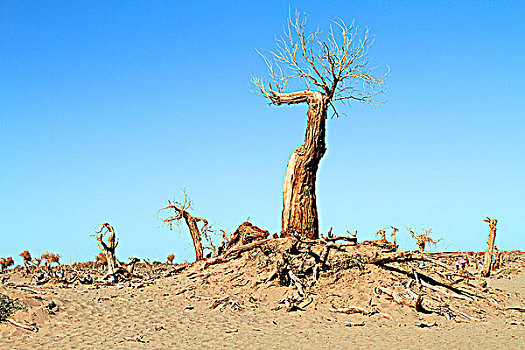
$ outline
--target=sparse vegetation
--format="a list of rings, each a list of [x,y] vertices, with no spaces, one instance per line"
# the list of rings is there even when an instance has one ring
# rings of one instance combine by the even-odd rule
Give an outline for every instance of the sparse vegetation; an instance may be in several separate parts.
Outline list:
[[[100,252],[95,258],[95,263],[98,264],[103,265],[103,266],[107,265],[107,259],[103,252]]]
[[[0,294],[0,323],[8,319],[12,314],[18,310],[20,310],[24,309],[22,305],[17,302],[17,301],[10,298],[6,295],[2,294]]]
[[[0,258],[0,273],[4,272],[5,270],[14,265],[14,261],[12,257],[7,257],[9,258]]]
[[[52,253],[46,252],[41,255],[40,261],[45,261],[45,265],[48,267],[50,267],[52,263],[56,263],[56,264],[60,265],[60,255]]]
[[[24,251],[18,255],[21,257],[22,257],[24,264],[31,262],[32,258],[30,252],[27,250]]]

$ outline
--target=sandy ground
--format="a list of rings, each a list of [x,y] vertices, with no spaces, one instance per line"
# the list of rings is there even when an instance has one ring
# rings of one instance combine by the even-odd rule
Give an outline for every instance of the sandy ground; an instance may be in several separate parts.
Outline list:
[[[81,285],[64,287],[55,285],[19,287],[24,282],[13,276],[10,281],[18,286],[0,284],[0,292],[23,300],[29,310],[18,312],[17,319],[36,322],[41,329],[36,333],[17,328],[5,323],[0,324],[0,349],[196,349],[244,348],[249,349],[380,349],[386,348],[425,349],[525,349],[525,315],[518,311],[506,311],[483,322],[469,322],[461,323],[440,318],[435,327],[421,328],[415,326],[418,320],[405,308],[401,308],[394,320],[332,313],[323,305],[313,305],[304,311],[287,312],[273,309],[281,291],[276,289],[275,295],[253,303],[245,303],[243,309],[235,311],[228,308],[209,309],[214,298],[230,295],[228,288],[215,286],[213,281],[203,284],[202,280],[188,278],[187,273],[145,282],[125,282],[119,285],[98,287]],[[514,296],[507,306],[525,307],[525,270],[517,275],[489,280],[489,286],[510,293]],[[51,300],[59,306],[54,315],[50,315],[46,306]],[[253,287],[253,295],[258,298],[257,290]],[[422,322],[430,320],[417,315]],[[403,312],[411,317],[401,318]],[[34,299],[35,294],[43,299]]]

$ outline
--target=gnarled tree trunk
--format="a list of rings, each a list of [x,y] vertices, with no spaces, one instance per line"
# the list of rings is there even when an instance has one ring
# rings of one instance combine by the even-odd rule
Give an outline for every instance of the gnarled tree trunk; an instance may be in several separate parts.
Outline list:
[[[209,238],[208,230],[211,228],[208,225],[208,221],[204,218],[192,216],[187,210],[191,208],[192,202],[185,192],[184,195],[184,202],[182,203],[168,200],[169,205],[159,210],[159,212],[170,209],[176,214],[167,218],[161,218],[161,220],[169,225],[172,230],[173,224],[177,225],[183,218],[187,225],[191,235],[196,255],[196,261],[202,260],[203,258],[202,233],[207,238]],[[200,222],[204,223],[201,229],[199,229],[198,224]]]
[[[303,102],[307,102],[309,106],[307,114],[307,124],[304,143],[295,150],[289,160],[284,182],[283,199],[282,226],[281,237],[292,235],[296,233],[303,237],[314,239],[319,237],[319,222],[316,201],[316,180],[319,163],[326,151],[325,137],[326,133],[326,123],[328,99],[325,95],[319,92],[303,91]],[[295,101],[285,103],[299,103]]]
[[[119,241],[116,237],[113,227],[109,223],[105,223],[101,225],[101,229],[97,231],[97,235],[93,235],[99,243],[99,248],[104,254],[107,260],[107,272],[103,279],[106,279],[112,276],[114,277],[118,273],[122,273],[126,271],[122,266],[116,257],[115,251]],[[106,232],[109,232],[109,236],[107,240],[107,243],[103,241],[104,236]]]
[[[276,105],[305,103],[309,104],[305,142],[294,151],[289,161],[284,183],[281,237],[297,234],[302,237],[314,239],[319,238],[319,222],[316,201],[316,180],[319,163],[326,151],[325,138],[325,126],[328,106],[333,107],[335,102],[352,100],[369,103],[379,92],[373,90],[383,83],[384,77],[376,77],[373,73],[374,69],[368,66],[367,51],[372,42],[367,30],[363,34],[352,25],[348,27],[341,20],[323,36],[321,30],[310,32],[306,29],[306,17],[302,18],[298,12],[293,19],[291,15],[281,37],[276,39],[278,48],[269,52],[269,57],[261,54],[269,70],[270,80],[266,82],[254,76],[252,82],[262,95],[268,99],[270,104]],[[286,92],[290,82],[295,82],[305,87],[306,91]],[[341,28],[340,35],[336,35],[335,27]]]
[[[185,211],[183,211],[183,216],[190,232],[195,250],[196,256],[196,261],[203,260],[203,254],[202,239],[200,231],[197,224],[199,221],[203,221],[205,226],[207,225],[207,221],[199,217],[194,217]]]

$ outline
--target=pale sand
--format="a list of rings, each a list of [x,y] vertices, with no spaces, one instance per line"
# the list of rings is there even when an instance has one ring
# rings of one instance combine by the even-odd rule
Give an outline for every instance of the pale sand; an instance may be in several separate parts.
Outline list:
[[[196,279],[190,279],[183,274],[156,280],[150,285],[140,286],[140,282],[132,284],[126,282],[123,288],[112,286],[90,289],[86,286],[63,288],[58,286],[30,287],[41,295],[45,300],[26,299],[25,303],[30,303],[32,315],[21,315],[22,319],[36,321],[41,330],[37,334],[5,324],[0,324],[1,349],[219,349],[227,348],[252,349],[447,349],[525,349],[525,316],[518,311],[506,311],[507,316],[493,317],[488,322],[460,323],[439,318],[438,327],[422,328],[415,327],[411,311],[406,308],[399,309],[408,316],[399,322],[363,316],[330,313],[325,306],[312,307],[305,311],[288,312],[270,310],[276,304],[269,298],[260,302],[258,308],[252,311],[248,307],[239,311],[210,309],[211,300],[199,298],[194,295],[216,298],[228,295],[228,288],[210,283],[205,286]],[[515,306],[525,306],[525,272],[511,278],[489,280],[490,286],[518,294],[513,302]],[[47,310],[42,308],[51,299],[59,305],[59,311],[54,315],[47,315]],[[14,295],[15,289],[0,285],[0,292]],[[346,322],[365,322],[365,326],[347,327]],[[125,341],[141,336],[143,342]]]

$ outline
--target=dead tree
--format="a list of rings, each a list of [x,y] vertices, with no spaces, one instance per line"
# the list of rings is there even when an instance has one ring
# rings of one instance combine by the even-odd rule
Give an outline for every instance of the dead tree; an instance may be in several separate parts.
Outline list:
[[[12,257],[7,257],[9,258],[0,258],[0,273],[2,273],[6,270],[11,266],[14,265],[14,261]]]
[[[357,243],[357,230],[354,230],[354,232],[352,232],[348,230],[347,231],[347,232],[352,238],[356,240]]]
[[[184,195],[184,202],[182,203],[168,200],[168,206],[161,209],[159,211],[171,210],[175,214],[166,218],[159,218],[165,223],[169,225],[170,230],[172,230],[174,224],[178,228],[179,223],[183,218],[187,225],[191,235],[196,255],[196,261],[202,260],[204,257],[203,253],[202,238],[203,234],[206,237],[210,228],[209,228],[207,220],[201,217],[193,216],[187,212],[192,206],[192,202],[185,192]],[[202,226],[199,230],[198,223],[202,222]]]
[[[400,230],[396,227],[391,226],[391,229],[393,229],[392,236],[392,242],[395,246],[396,244],[396,233]]]
[[[497,220],[487,217],[483,221],[488,223],[490,229],[488,238],[487,243],[487,248],[484,257],[484,262],[482,274],[483,277],[489,277],[491,272],[492,260],[494,245],[496,234],[496,228]]]
[[[32,265],[32,257],[29,251],[27,250],[26,250],[19,254],[19,255],[23,260],[26,274],[30,272],[30,268]]]
[[[259,94],[267,98],[272,105],[288,105],[304,103],[308,105],[306,132],[304,142],[292,154],[289,160],[284,182],[281,237],[297,235],[312,239],[319,238],[319,223],[316,199],[316,180],[319,164],[326,151],[325,135],[328,109],[332,108],[335,116],[339,116],[334,106],[335,102],[346,102],[350,101],[373,102],[373,98],[379,93],[376,88],[383,83],[384,76],[374,76],[373,68],[369,68],[368,49],[373,41],[368,31],[360,31],[353,23],[348,27],[342,20],[329,27],[327,35],[318,30],[308,33],[306,29],[306,16],[302,17],[297,13],[294,18],[290,17],[285,28],[283,36],[277,39],[275,51],[268,51],[267,56],[261,54],[269,70],[271,81],[267,83],[255,77],[251,80]],[[305,90],[290,92],[289,85],[300,86]]]
[[[52,253],[46,252],[41,255],[40,261],[44,261],[44,264],[48,271],[52,270],[51,269],[51,264],[53,263],[57,263],[55,264],[60,265],[60,255]]]
[[[125,269],[129,276],[133,276],[134,272],[134,269],[137,262],[140,262],[140,259],[135,257],[131,257],[127,259],[129,260],[129,262],[126,266]]]
[[[381,236],[382,240],[385,240],[386,242],[386,231],[383,229],[382,229],[378,231],[377,230],[376,235],[377,235]]]
[[[119,241],[116,237],[113,227],[108,223],[103,223],[98,231],[96,231],[96,234],[90,235],[96,238],[99,244],[98,247],[103,253],[106,259],[107,267],[107,272],[103,279],[111,277],[115,278],[116,274],[121,273],[126,273],[126,269],[123,268],[121,264],[116,257],[115,251]],[[106,242],[102,241],[107,233],[109,233],[109,235]]]
[[[410,229],[408,229],[413,238],[416,240],[416,244],[417,244],[421,252],[424,252],[427,244],[436,246],[441,240],[442,242],[442,238],[436,239],[431,238],[430,236],[432,233],[432,228],[424,230],[424,233],[420,234],[417,234],[414,230],[409,228]]]

